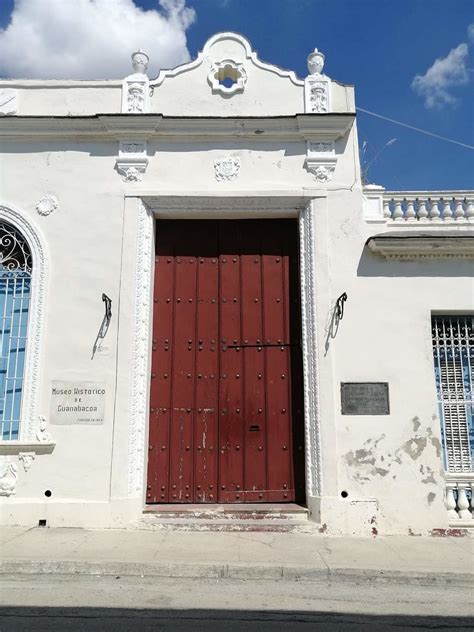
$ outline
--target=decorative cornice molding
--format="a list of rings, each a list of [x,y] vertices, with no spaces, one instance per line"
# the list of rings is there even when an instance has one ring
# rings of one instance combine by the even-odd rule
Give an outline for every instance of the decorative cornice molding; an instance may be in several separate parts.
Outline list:
[[[401,235],[389,232],[371,237],[366,242],[371,251],[388,259],[403,259],[407,260],[418,259],[451,258],[474,259],[474,231],[465,230],[454,233],[452,231],[436,234],[429,233],[416,235],[410,230]]]
[[[131,372],[131,394],[129,438],[128,485],[128,495],[132,497],[140,497],[143,493],[145,458],[145,440],[146,434],[148,389],[149,383],[148,376],[150,332],[152,258],[153,236],[153,215],[141,200],[138,200],[137,239],[135,278],[135,310],[133,330],[133,350]]]
[[[106,139],[120,140],[126,138],[145,140],[167,138],[188,141],[192,138],[207,140],[229,138],[233,139],[240,138],[260,140],[298,140],[333,141],[344,136],[354,123],[355,113],[332,113],[318,116],[304,114],[276,117],[170,117],[157,114],[149,114],[138,116],[130,114],[103,114],[83,117],[19,116],[4,118],[0,117],[0,138],[12,140],[41,139]]]
[[[321,496],[322,490],[321,425],[319,407],[319,380],[316,299],[316,274],[315,251],[314,218],[313,204],[310,202],[300,214],[299,219],[300,243],[300,276],[302,315],[303,352],[304,390],[305,432],[306,472],[308,496]]]
[[[48,261],[44,241],[39,230],[34,226],[24,214],[15,209],[10,205],[0,204],[0,218],[12,224],[23,234],[31,249],[33,263],[31,277],[31,288],[30,311],[34,318],[28,318],[27,350],[23,386],[21,414],[20,441],[30,441],[35,438],[39,391],[41,380],[40,366],[42,345],[42,338],[48,270]]]

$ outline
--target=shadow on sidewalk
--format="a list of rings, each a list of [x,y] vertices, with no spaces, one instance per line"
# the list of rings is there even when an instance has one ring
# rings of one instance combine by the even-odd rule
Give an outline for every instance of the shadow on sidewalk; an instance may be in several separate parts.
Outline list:
[[[468,617],[376,615],[288,611],[265,611],[190,609],[144,609],[40,607],[0,607],[0,632],[65,632],[172,632],[221,632],[290,632],[294,631],[339,632],[362,632],[368,630],[401,632],[415,630],[419,632],[437,630],[453,632],[473,632],[473,619]]]

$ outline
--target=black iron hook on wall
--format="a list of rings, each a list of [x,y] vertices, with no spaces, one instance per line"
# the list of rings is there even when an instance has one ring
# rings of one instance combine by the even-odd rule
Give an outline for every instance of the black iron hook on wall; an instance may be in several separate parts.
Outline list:
[[[99,346],[99,341],[104,339],[106,335],[111,321],[112,315],[112,299],[102,292],[102,300],[104,304],[105,309],[105,313],[102,320],[100,327],[95,340],[92,351],[92,360]]]
[[[344,292],[336,299],[336,317],[338,321],[342,320],[344,315],[344,303],[346,302],[347,298],[347,294],[348,293]]]
[[[105,304],[105,320],[107,324],[108,326],[109,324],[112,316],[112,312],[111,308],[112,304],[112,300],[104,293],[102,293],[102,300]]]
[[[329,352],[330,340],[335,338],[338,330],[340,321],[344,318],[344,305],[347,300],[347,293],[343,292],[337,299],[333,307],[331,308],[329,321],[327,325],[325,345],[325,356]]]

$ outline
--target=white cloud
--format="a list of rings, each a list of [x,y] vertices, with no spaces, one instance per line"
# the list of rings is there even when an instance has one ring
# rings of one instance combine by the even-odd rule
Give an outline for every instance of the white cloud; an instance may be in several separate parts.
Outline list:
[[[131,72],[130,53],[140,47],[150,55],[149,75],[155,77],[160,68],[172,67],[188,60],[189,54],[186,44],[186,31],[195,19],[194,10],[186,6],[186,0],[157,0],[157,10],[144,10],[136,6],[132,0],[15,0],[10,24],[0,32],[0,75],[19,78],[69,78],[73,79],[122,78]]]
[[[474,23],[471,23],[468,27],[468,37],[470,41],[474,43]]]
[[[439,109],[446,105],[453,105],[458,101],[450,90],[455,87],[465,85],[469,83],[469,72],[467,67],[468,51],[468,44],[462,43],[452,49],[446,57],[437,59],[424,75],[416,75],[413,80],[411,85],[414,91],[424,98],[425,106],[429,109]]]

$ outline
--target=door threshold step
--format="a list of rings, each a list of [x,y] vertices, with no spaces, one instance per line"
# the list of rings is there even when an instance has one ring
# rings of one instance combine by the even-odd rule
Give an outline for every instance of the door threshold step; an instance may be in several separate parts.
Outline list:
[[[282,522],[295,521],[306,521],[308,517],[308,512],[306,508],[295,505],[287,507],[283,506],[261,506],[255,505],[242,508],[241,506],[203,505],[184,507],[175,505],[165,507],[153,508],[147,507],[144,511],[144,518],[151,521],[165,522],[171,520],[178,520],[184,522],[221,521],[226,522],[244,522],[253,521],[258,522],[278,520]]]
[[[166,530],[175,531],[208,531],[231,532],[263,532],[286,533],[313,533],[317,531],[317,525],[309,521],[301,520],[282,520],[277,518],[269,520],[224,520],[215,519],[211,520],[197,520],[173,518],[164,519],[147,516],[144,517],[140,524],[140,528],[158,531]]]
[[[209,512],[223,514],[233,514],[237,513],[241,514],[258,513],[273,515],[274,513],[285,514],[289,513],[301,515],[307,515],[308,509],[304,506],[293,503],[251,503],[241,504],[237,503],[221,504],[199,503],[201,504],[151,504],[146,506],[144,510],[144,514],[166,514],[173,513],[192,514]]]
[[[287,505],[256,505],[243,506],[227,505],[174,505],[147,507],[144,511],[140,527],[156,530],[205,531],[226,531],[230,532],[245,531],[276,532],[314,532],[315,525],[308,520],[308,509],[295,504]]]

